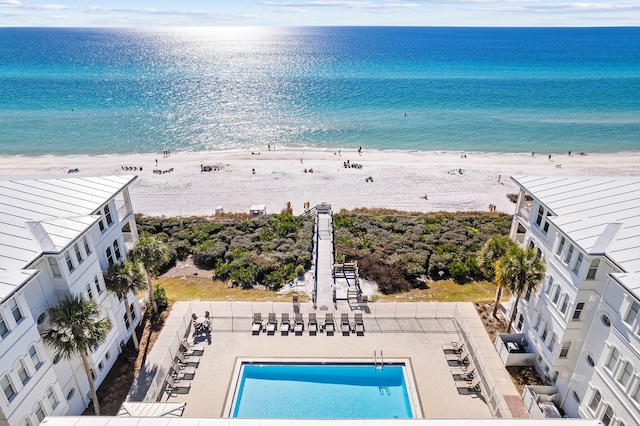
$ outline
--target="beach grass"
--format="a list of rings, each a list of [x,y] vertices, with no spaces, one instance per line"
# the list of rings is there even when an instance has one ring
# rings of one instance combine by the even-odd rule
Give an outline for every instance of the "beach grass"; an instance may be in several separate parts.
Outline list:
[[[450,280],[428,282],[428,288],[422,289],[413,289],[409,291],[387,295],[381,295],[375,296],[374,300],[389,302],[426,302],[430,301],[437,302],[488,302],[494,300],[496,289],[496,284],[485,281],[469,282],[462,285]],[[502,300],[508,300],[508,292],[504,292],[505,296]]]

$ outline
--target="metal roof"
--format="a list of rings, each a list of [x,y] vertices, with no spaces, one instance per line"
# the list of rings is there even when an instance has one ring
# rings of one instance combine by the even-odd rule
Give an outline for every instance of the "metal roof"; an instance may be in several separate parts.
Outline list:
[[[108,176],[102,177],[37,179],[25,180],[0,180],[0,271],[17,270],[25,268],[44,252],[59,252],[71,241],[91,226],[97,219],[95,215],[103,205],[137,178],[134,176]]]
[[[554,217],[550,218],[552,223],[589,255],[605,255],[626,272],[640,272],[640,177],[613,177],[515,176],[511,178],[522,188],[549,209]]]
[[[0,273],[0,301],[4,300],[8,296],[24,283],[28,281],[39,273],[39,270],[26,270],[4,271]]]

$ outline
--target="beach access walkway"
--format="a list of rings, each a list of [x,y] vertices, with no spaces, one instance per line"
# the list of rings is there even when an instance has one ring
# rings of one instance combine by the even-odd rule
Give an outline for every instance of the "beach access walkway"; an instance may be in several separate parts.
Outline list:
[[[334,250],[333,237],[333,224],[331,206],[326,204],[322,204],[314,207],[316,219],[314,242],[315,246],[314,255],[314,274],[315,278],[314,287],[314,300],[316,308],[320,310],[335,310],[335,285],[333,277]]]

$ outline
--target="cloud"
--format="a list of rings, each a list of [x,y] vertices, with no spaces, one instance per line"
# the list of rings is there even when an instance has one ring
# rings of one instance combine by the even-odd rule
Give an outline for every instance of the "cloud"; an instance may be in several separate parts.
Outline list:
[[[397,10],[411,8],[420,6],[419,4],[411,3],[392,3],[380,4],[368,1],[351,1],[329,0],[311,0],[313,1],[283,2],[279,2],[269,1],[260,3],[266,6],[271,6],[278,7],[284,11],[288,9],[297,10],[304,10],[301,8],[326,7],[339,7],[351,9],[368,9]]]
[[[21,3],[20,1],[16,0],[0,0],[0,5],[20,5]]]

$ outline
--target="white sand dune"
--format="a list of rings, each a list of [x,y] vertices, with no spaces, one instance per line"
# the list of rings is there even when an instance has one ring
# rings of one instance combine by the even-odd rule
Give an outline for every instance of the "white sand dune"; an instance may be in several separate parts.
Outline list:
[[[265,204],[269,213],[279,213],[290,201],[295,215],[302,213],[305,201],[313,205],[323,202],[331,203],[335,211],[361,207],[386,208],[407,211],[488,211],[489,204],[497,205],[497,211],[513,213],[514,205],[505,196],[518,190],[509,177],[514,175],[597,176],[640,176],[640,153],[570,155],[549,155],[384,151],[342,151],[290,150],[286,151],[236,152],[193,153],[173,153],[167,158],[160,154],[85,156],[0,157],[0,179],[51,177],[81,177],[120,174],[134,174],[139,177],[130,190],[135,211],[150,215],[181,216],[213,214],[216,207],[221,205],[225,212],[248,212],[250,205]],[[201,165],[219,166],[219,171],[201,172]],[[345,168],[343,163],[347,162],[361,164],[363,168]],[[69,174],[67,170],[77,168],[80,172]],[[174,170],[163,174],[153,170]],[[126,165],[138,170],[125,170]]]

